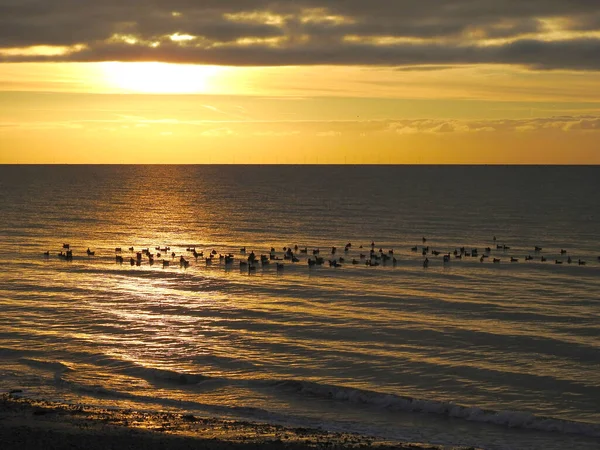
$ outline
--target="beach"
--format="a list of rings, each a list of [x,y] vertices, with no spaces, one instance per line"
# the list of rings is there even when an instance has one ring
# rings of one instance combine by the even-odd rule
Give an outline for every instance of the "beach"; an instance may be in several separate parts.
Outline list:
[[[3,449],[60,449],[64,448],[107,449],[185,449],[198,448],[218,450],[231,449],[315,449],[324,448],[351,449],[356,448],[399,449],[438,449],[449,448],[416,443],[396,443],[350,433],[333,433],[318,429],[290,428],[271,424],[200,417],[193,415],[113,409],[104,409],[87,406],[32,400],[19,397],[19,393],[7,393],[0,398],[0,441]]]

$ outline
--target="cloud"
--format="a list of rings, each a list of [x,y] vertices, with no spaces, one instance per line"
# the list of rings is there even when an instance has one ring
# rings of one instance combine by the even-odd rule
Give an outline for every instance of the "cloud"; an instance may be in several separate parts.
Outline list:
[[[228,127],[219,127],[221,128],[216,128],[207,130],[200,133],[201,136],[210,137],[224,137],[233,136],[237,134],[235,131]]]
[[[295,136],[300,134],[300,131],[295,130],[279,131],[271,130],[268,130],[264,131],[256,131],[252,133],[253,136],[266,137],[284,137]]]
[[[583,38],[552,42],[530,39],[492,46],[442,44],[438,43],[382,44],[360,43],[342,43],[326,46],[308,44],[288,46],[254,45],[227,45],[206,48],[185,46],[174,43],[168,43],[155,48],[141,44],[113,43],[101,43],[60,55],[0,55],[0,62],[47,61],[89,62],[96,61],[159,61],[175,63],[244,66],[311,65],[371,65],[400,66],[413,65],[516,64],[536,69],[600,70],[600,39]]]
[[[326,138],[354,139],[355,136],[398,135],[417,135],[446,136],[462,134],[491,134],[495,133],[508,134],[537,133],[600,133],[600,115],[559,116],[515,119],[493,119],[470,120],[442,119],[328,120],[287,120],[265,121],[237,120],[183,120],[172,118],[149,119],[144,117],[119,115],[112,119],[39,121],[21,122],[0,122],[2,132],[13,130],[25,132],[32,130],[54,130],[61,129],[94,131],[101,130],[143,129],[145,133],[154,130],[162,135],[183,134],[199,137],[221,138],[234,136],[283,138],[302,135]]]
[[[595,131],[600,131],[600,118],[584,118],[579,120],[571,122],[565,125],[565,130],[572,130]]]
[[[390,131],[400,134],[409,134],[426,133],[431,134],[460,132],[465,133],[497,132],[506,133],[536,132],[552,130],[563,131],[600,131],[600,117],[594,116],[557,116],[538,118],[524,119],[474,120],[441,120],[423,119],[388,121],[386,125],[380,128],[379,132]]]
[[[421,65],[449,65],[491,63],[516,64],[538,69],[600,70],[600,4],[595,0],[418,0],[401,2],[393,0],[310,0],[279,1],[259,0],[148,0],[52,0],[0,0],[0,61],[153,61],[244,66],[310,65],[337,64],[402,66]]]

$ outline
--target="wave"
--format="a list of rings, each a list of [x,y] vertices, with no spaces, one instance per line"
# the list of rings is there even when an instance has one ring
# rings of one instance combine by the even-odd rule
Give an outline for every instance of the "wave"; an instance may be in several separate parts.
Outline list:
[[[103,358],[101,366],[115,373],[144,380],[157,385],[171,385],[180,389],[221,389],[228,386],[241,386],[257,390],[272,389],[286,395],[296,395],[364,405],[389,411],[397,411],[415,413],[425,413],[452,418],[513,428],[570,434],[592,437],[600,437],[600,425],[536,415],[521,411],[487,409],[474,406],[466,406],[450,401],[417,398],[349,387],[294,379],[243,379],[215,377],[182,371],[148,367],[109,358]],[[66,363],[22,356],[19,361],[27,365],[53,371],[56,380],[64,383],[63,375],[76,370]],[[137,395],[110,390],[101,386],[81,386],[72,379],[67,384],[79,385],[77,390],[85,389],[88,393],[116,398],[135,398]],[[154,403],[177,403],[170,399],[156,397],[152,399]],[[248,407],[236,406],[237,410],[249,412]],[[205,355],[209,359],[219,357]]]
[[[51,361],[42,359],[26,358],[19,358],[18,361],[28,366],[41,369],[50,371],[54,373],[54,378],[57,380],[62,380],[63,374],[74,371],[68,364],[58,361]]]
[[[214,378],[200,374],[179,371],[159,368],[148,367],[133,363],[126,362],[118,359],[110,358],[102,358],[102,368],[108,369],[112,373],[127,376],[133,378],[142,379],[151,383],[183,386],[188,385],[197,385],[205,381],[214,380]]]
[[[145,367],[137,364],[124,362],[124,361],[112,358],[101,357],[94,361],[99,369],[104,369],[108,370],[112,373],[128,376],[134,378],[143,379],[150,382],[180,385],[197,385],[202,382],[218,379],[199,374],[180,372],[166,369]],[[61,361],[55,360],[40,359],[31,357],[20,357],[15,359],[20,363],[30,367],[45,370],[54,373],[55,380],[61,382],[65,382],[63,375],[70,373],[77,372],[77,367]],[[17,356],[19,352],[13,352]],[[100,390],[103,388],[99,387],[96,389]],[[91,358],[92,354],[87,356]]]
[[[361,389],[294,379],[242,379],[214,377],[196,373],[149,367],[114,360],[114,364],[109,364],[111,371],[124,375],[145,380],[158,385],[166,384],[194,391],[198,389],[221,389],[228,386],[241,386],[259,390],[274,389],[282,394],[290,394],[364,405],[389,411],[431,414],[446,417],[513,428],[579,435],[589,437],[600,437],[600,425],[536,415],[528,412],[507,410],[495,410],[463,405],[450,401],[417,398]],[[110,391],[100,386],[87,386],[85,389],[92,394],[122,398],[133,398],[138,396],[132,394]],[[73,370],[67,365],[60,362],[51,362],[32,359],[25,359],[31,364],[37,364],[53,368],[60,374]],[[177,404],[174,400],[156,397],[151,400],[156,403]],[[253,408],[237,406],[232,409],[249,413]],[[260,415],[264,417],[265,411],[261,411]]]
[[[204,354],[194,357],[193,360],[194,362],[200,364],[209,364],[236,370],[245,369],[256,369],[256,365],[250,361],[238,358],[225,356],[220,356],[208,354]]]
[[[71,272],[75,272],[87,274],[108,275],[114,275],[126,278],[174,281],[181,281],[182,283],[177,285],[178,290],[209,292],[216,291],[221,291],[228,281],[224,280],[220,280],[205,276],[203,273],[191,270],[182,270],[176,260],[170,268],[164,269],[161,268],[161,263],[157,262],[153,267],[146,264],[141,267],[129,267],[129,263],[122,265],[112,264],[104,266],[82,266],[69,269]]]
[[[69,385],[73,392],[93,399],[106,400],[122,400],[144,405],[157,405],[161,408],[166,407],[187,411],[199,411],[203,414],[218,417],[236,418],[245,420],[260,421],[288,426],[306,427],[317,428],[327,424],[321,420],[316,420],[297,414],[292,415],[268,410],[257,407],[206,403],[197,400],[188,400],[177,398],[158,397],[154,395],[148,395],[137,393],[125,392],[98,385],[93,385],[71,381],[66,381],[63,383]],[[333,424],[329,428],[334,429]]]
[[[291,391],[303,395],[367,405],[394,411],[425,413],[433,414],[476,422],[486,423],[514,428],[528,429],[542,431],[581,435],[591,437],[600,437],[600,426],[591,424],[535,415],[527,412],[504,410],[498,411],[471,406],[465,406],[451,402],[415,398],[360,389],[295,380],[282,380],[271,382],[275,388]]]
[[[136,365],[125,368],[120,371],[123,374],[144,379],[151,382],[161,382],[169,384],[184,385],[197,385],[200,383],[215,379],[201,374],[189,373],[157,368],[150,368]]]
[[[80,365],[76,363],[71,364],[60,359],[52,360],[32,355],[17,355],[21,352],[6,352],[22,364],[53,372],[55,383],[77,394],[97,400],[99,404],[114,400],[130,401],[148,405],[156,405],[184,410],[196,410],[222,417],[240,417],[246,420],[275,422],[283,424],[315,426],[314,417],[306,416],[299,410],[289,411],[265,409],[243,402],[228,404],[210,404],[203,402],[197,394],[242,387],[253,391],[260,396],[264,395],[287,399],[296,396],[308,401],[312,398],[327,402],[363,405],[385,413],[402,412],[435,416],[516,429],[534,430],[542,432],[565,434],[590,438],[600,438],[600,425],[537,415],[522,411],[485,409],[477,406],[467,406],[452,402],[425,398],[418,398],[298,379],[253,379],[229,377],[225,378],[177,370],[148,367],[116,358],[90,354],[82,355],[85,366],[92,362],[98,370],[146,381],[164,390],[164,395],[153,395],[143,392],[130,391],[127,385],[136,386],[126,381],[121,387],[106,385],[98,378],[94,381],[83,373],[79,376]],[[334,421],[326,425],[332,429],[343,423]],[[203,354],[208,360],[219,357]],[[173,397],[168,393],[174,389]]]

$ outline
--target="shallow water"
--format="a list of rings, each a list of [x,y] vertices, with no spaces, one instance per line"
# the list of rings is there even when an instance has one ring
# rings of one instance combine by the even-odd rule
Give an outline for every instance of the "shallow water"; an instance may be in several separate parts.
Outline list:
[[[23,388],[28,396],[150,409],[170,409],[374,434],[388,438],[488,448],[596,448],[600,438],[600,241],[598,235],[600,167],[405,166],[0,166],[0,248],[4,269],[0,277],[0,389]],[[282,272],[272,263],[249,273],[238,264],[252,250],[261,255],[295,245],[308,250],[296,264],[286,261]],[[129,265],[130,248],[171,247],[152,267],[144,255],[141,266]],[[398,261],[367,267],[359,254],[368,255],[372,244]],[[344,257],[343,267],[308,267],[306,260],[317,247],[325,260]],[[455,257],[451,252],[464,246],[466,250],[492,248],[488,258]],[[423,268],[422,246],[452,255],[448,263],[429,253],[430,267]],[[185,250],[189,247],[218,253],[211,265]],[[56,257],[64,242],[72,245],[73,262]],[[115,247],[122,247],[125,265],[115,263]],[[234,264],[226,266],[217,255],[234,254]],[[179,267],[180,254],[191,262],[187,270]],[[163,270],[163,257],[171,263]],[[88,246],[96,255],[86,256]]]

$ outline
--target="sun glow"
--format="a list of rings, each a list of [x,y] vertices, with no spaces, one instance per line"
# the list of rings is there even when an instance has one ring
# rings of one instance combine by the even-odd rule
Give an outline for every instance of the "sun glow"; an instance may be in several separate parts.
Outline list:
[[[213,93],[216,78],[227,68],[216,66],[192,65],[171,64],[154,62],[125,63],[119,62],[102,63],[102,72],[107,84],[111,87],[128,92],[167,94],[200,93]]]

